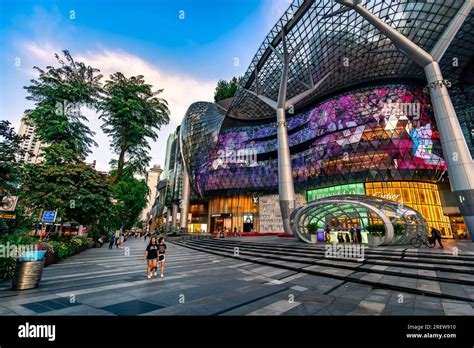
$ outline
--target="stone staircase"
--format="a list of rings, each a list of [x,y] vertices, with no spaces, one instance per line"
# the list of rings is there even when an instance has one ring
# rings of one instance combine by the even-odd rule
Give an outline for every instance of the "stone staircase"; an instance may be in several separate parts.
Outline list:
[[[229,239],[224,240],[208,239],[184,239],[172,241],[173,243],[195,250],[269,266],[366,285],[378,288],[455,300],[474,302],[474,255],[460,253],[456,256],[445,253],[435,253],[414,249],[393,250],[385,249],[365,249],[363,260],[333,257],[325,257],[326,250],[324,246],[285,244],[252,241],[248,242]]]

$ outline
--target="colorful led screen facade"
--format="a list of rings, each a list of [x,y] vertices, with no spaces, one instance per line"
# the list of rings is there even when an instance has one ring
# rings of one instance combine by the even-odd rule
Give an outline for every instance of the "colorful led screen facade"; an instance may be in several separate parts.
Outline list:
[[[297,186],[317,187],[365,181],[420,180],[437,181],[446,169],[428,95],[420,87],[395,85],[362,88],[327,99],[309,110],[291,117],[287,122],[294,181]],[[273,122],[261,125],[222,129],[213,150],[206,161],[202,162],[196,172],[196,179],[202,191],[245,189],[252,190],[277,188],[277,149],[276,126]]]

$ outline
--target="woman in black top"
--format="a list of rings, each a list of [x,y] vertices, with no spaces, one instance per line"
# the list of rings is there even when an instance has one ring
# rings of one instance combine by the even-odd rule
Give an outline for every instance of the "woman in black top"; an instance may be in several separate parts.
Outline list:
[[[152,273],[154,270],[154,274],[156,277],[157,273],[157,266],[158,252],[159,246],[156,237],[152,237],[145,251],[144,258],[144,262],[146,259],[147,263],[147,278],[150,279],[152,278]]]
[[[159,244],[158,251],[158,261],[160,265],[161,271],[161,278],[165,277],[164,276],[164,266],[165,262],[166,248],[167,248],[163,237],[160,237],[158,241],[158,246]],[[156,276],[156,271],[155,274]]]

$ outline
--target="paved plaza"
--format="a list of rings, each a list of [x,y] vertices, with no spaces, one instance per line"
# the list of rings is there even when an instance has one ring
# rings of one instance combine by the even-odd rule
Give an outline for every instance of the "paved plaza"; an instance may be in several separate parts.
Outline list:
[[[404,247],[379,248],[367,251],[365,260],[361,262],[323,259],[323,246],[304,245],[292,239],[271,237],[257,238],[250,237],[221,240],[188,240],[169,242],[165,278],[146,279],[146,265],[142,258],[146,244],[143,240],[130,238],[126,250],[101,248],[91,249],[44,269],[43,278],[39,288],[20,292],[12,291],[10,282],[0,283],[0,315],[275,315],[474,315],[474,249],[471,242],[447,242],[445,250],[422,248],[418,250]],[[458,248],[458,256],[451,255],[454,247]]]

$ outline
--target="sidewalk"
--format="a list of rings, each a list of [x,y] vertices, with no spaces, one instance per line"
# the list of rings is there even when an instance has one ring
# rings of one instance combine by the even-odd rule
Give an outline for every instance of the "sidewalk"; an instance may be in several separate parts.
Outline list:
[[[142,260],[146,243],[141,239],[130,238],[125,245],[128,249],[109,249],[105,246],[97,249],[89,249],[62,262],[45,268],[40,288],[20,292],[10,290],[11,282],[0,283],[0,315],[72,315],[77,316],[100,315],[408,315],[474,315],[473,301],[462,301],[439,298],[359,284],[329,277],[305,273],[276,266],[256,264],[253,259],[245,260],[232,258],[189,249],[172,243],[167,243],[168,251],[165,278],[146,279],[146,263]],[[289,243],[310,246],[288,238],[268,237],[232,238],[232,240]],[[412,279],[413,287],[433,287],[433,282]],[[474,288],[464,285],[454,284],[456,288],[461,287],[470,291]],[[420,250],[437,253],[442,250],[425,248]],[[462,243],[464,249],[472,250],[472,244]],[[413,269],[421,275],[428,271]],[[399,304],[400,295],[405,300]],[[290,295],[295,301],[288,302]],[[450,243],[449,247],[458,246]]]

